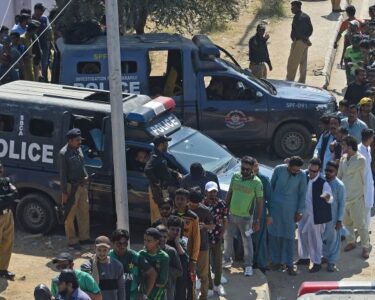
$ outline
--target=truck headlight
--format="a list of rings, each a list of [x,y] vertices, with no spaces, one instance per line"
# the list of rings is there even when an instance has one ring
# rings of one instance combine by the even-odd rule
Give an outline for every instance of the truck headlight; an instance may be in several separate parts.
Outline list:
[[[316,110],[319,111],[324,111],[324,112],[328,110],[328,104],[319,104],[316,106]]]

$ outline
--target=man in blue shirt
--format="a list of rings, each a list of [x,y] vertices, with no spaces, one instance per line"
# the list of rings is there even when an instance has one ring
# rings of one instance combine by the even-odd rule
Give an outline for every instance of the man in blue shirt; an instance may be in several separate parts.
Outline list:
[[[368,128],[366,124],[362,120],[358,119],[358,110],[356,105],[353,104],[349,106],[349,114],[348,118],[344,118],[341,122],[341,126],[344,128],[348,129],[349,135],[353,136],[356,140],[358,144],[361,143],[362,138],[361,135],[362,130]]]
[[[339,258],[341,245],[341,237],[340,230],[342,227],[342,222],[344,214],[345,204],[345,187],[342,181],[337,178],[337,174],[339,166],[335,161],[329,161],[326,166],[325,171],[325,177],[327,181],[331,188],[333,197],[333,202],[331,205],[332,220],[326,224],[325,230],[322,237],[323,241],[323,255],[327,260],[328,263],[327,268],[327,272],[334,272],[335,268],[335,264]]]
[[[55,299],[58,300],[90,300],[91,298],[84,292],[79,288],[79,285],[78,280],[74,271],[75,270],[63,270],[60,274],[58,278],[58,285],[59,293]]]

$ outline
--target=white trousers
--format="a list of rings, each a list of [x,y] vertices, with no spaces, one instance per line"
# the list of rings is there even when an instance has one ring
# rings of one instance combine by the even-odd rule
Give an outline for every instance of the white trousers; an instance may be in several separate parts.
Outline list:
[[[310,228],[302,230],[299,227],[298,232],[298,254],[301,259],[309,259],[315,264],[321,264],[322,250],[323,246],[322,237],[325,227],[325,224],[317,224],[319,225],[312,224]]]

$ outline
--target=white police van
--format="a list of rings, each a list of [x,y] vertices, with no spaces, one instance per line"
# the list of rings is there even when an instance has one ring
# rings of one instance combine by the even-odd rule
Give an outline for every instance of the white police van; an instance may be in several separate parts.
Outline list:
[[[20,201],[17,207],[17,218],[24,229],[32,233],[47,232],[51,230],[57,221],[55,207],[60,201],[61,194],[58,170],[57,154],[66,141],[65,134],[71,127],[81,128],[83,140],[82,147],[85,157],[85,163],[91,178],[89,185],[90,210],[115,215],[115,206],[113,190],[114,181],[113,176],[112,140],[110,114],[109,92],[75,87],[24,81],[16,81],[0,86],[0,160],[7,169],[7,173],[19,190]],[[145,175],[134,163],[137,153],[142,150],[148,154],[152,151],[152,141],[155,136],[163,134],[172,137],[169,152],[166,156],[171,168],[177,169],[183,174],[187,173],[192,162],[200,162],[205,169],[217,173],[222,190],[227,190],[231,175],[239,169],[238,161],[232,154],[208,137],[193,129],[181,126],[179,120],[172,112],[175,107],[174,99],[163,97],[152,99],[147,96],[123,94],[123,107],[126,132],[126,148],[129,210],[131,218],[149,220],[148,181]],[[271,170],[263,167],[264,173],[270,175]]]

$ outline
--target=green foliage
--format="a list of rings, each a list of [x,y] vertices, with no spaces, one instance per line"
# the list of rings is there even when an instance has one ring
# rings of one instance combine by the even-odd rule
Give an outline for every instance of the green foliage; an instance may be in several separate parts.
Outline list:
[[[259,9],[258,13],[261,15],[269,17],[282,17],[286,16],[285,1],[286,0],[262,0],[262,3]]]
[[[172,28],[179,32],[187,31],[191,33],[199,31],[208,31],[222,29],[228,21],[235,20],[238,18],[241,7],[244,6],[247,0],[118,0],[120,23],[121,28],[132,31],[133,29],[138,33],[143,33],[146,25],[146,21],[151,21],[156,29],[165,28]],[[86,20],[95,19],[100,20],[104,13],[105,9],[103,0],[74,0],[64,14],[61,22],[66,26],[74,20]],[[57,0],[57,5],[60,9],[68,0]]]

